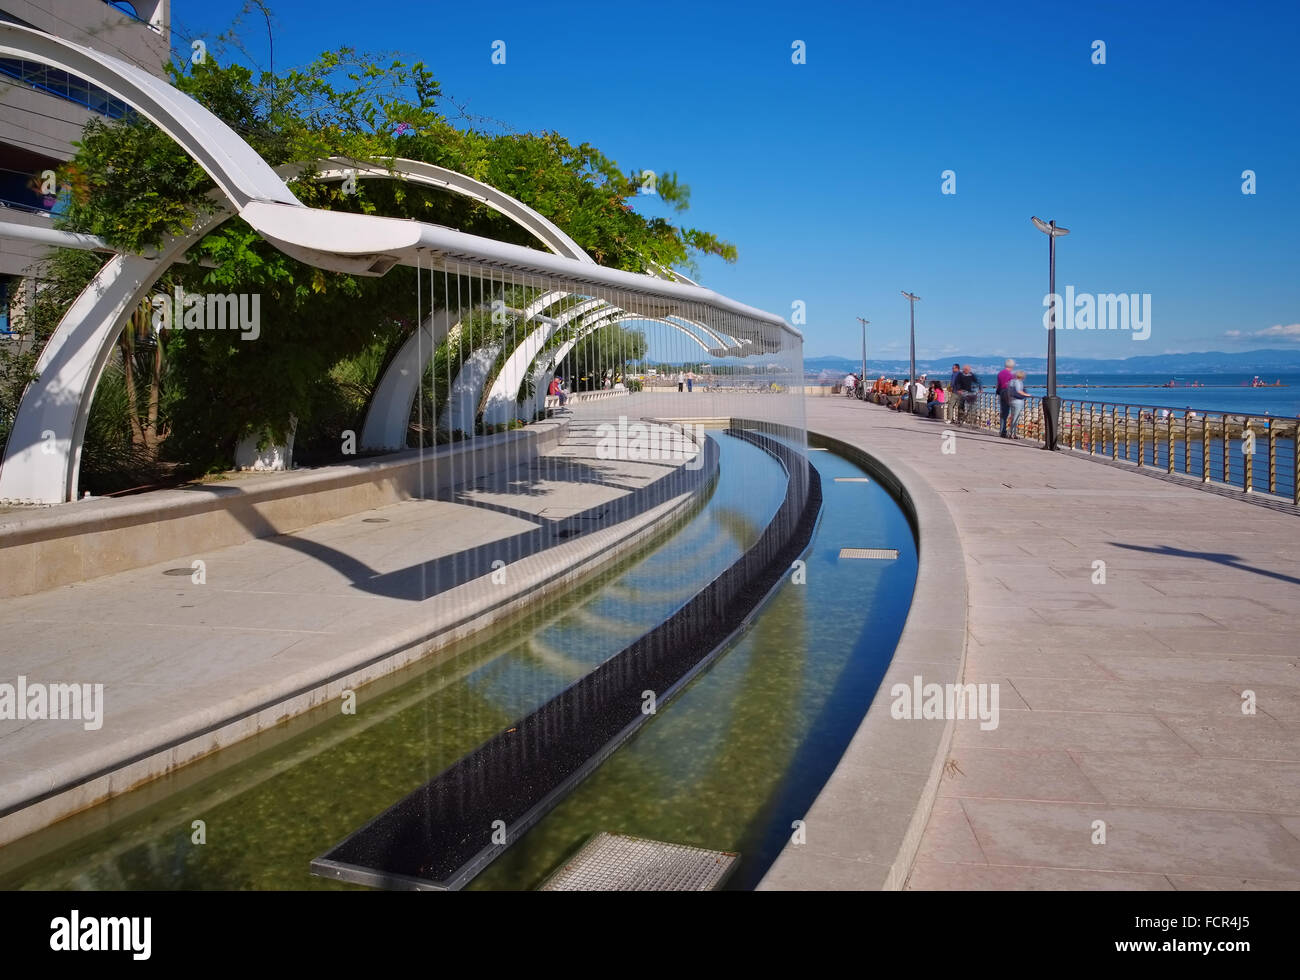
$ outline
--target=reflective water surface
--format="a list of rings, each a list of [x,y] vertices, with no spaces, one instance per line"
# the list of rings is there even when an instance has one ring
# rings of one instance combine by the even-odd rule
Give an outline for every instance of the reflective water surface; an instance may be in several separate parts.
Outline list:
[[[329,705],[0,850],[0,887],[59,889],[320,889],[353,887],[309,875],[308,862],[471,749],[550,698],[675,610],[755,540],[784,494],[784,473],[771,456],[739,440],[713,432],[721,447],[720,478],[706,502],[667,536],[562,597],[539,603],[525,616],[360,690],[356,716]],[[554,810],[473,882],[471,888],[532,888],[592,834],[604,830],[742,852],[742,859],[729,887],[751,888],[770,864],[842,753],[874,693],[900,634],[915,580],[916,558],[911,532],[899,508],[876,483],[835,483],[835,476],[863,477],[858,467],[825,451],[809,453],[823,477],[824,511],[806,560],[806,582],[787,581],[732,647]],[[840,547],[897,547],[897,561],[841,561]]]

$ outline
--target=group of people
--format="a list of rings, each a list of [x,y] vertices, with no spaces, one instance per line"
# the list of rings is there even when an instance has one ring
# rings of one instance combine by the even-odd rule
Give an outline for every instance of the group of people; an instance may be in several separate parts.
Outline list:
[[[883,404],[892,410],[920,414],[939,420],[965,422],[985,387],[970,366],[954,363],[947,383],[921,375],[914,379],[894,379],[881,376],[867,388],[852,372],[845,377],[842,388],[849,397],[857,397]],[[1025,371],[1015,369],[1015,361],[1007,358],[1004,368],[998,373],[995,390],[999,400],[1000,416],[1000,437],[1018,439],[1019,419],[1028,396],[1024,385]]]

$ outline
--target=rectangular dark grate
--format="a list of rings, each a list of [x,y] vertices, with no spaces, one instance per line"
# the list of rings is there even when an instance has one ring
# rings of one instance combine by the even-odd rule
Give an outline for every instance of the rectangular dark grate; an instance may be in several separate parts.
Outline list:
[[[539,887],[543,891],[710,891],[718,889],[726,880],[739,858],[739,854],[602,832],[591,839],[573,858],[566,862]]]
[[[899,552],[895,549],[842,548],[839,554],[840,559],[875,559],[892,560],[898,558]]]

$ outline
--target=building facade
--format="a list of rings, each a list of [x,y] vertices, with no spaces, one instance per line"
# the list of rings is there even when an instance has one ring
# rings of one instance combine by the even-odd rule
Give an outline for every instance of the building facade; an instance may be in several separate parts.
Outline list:
[[[60,204],[54,171],[74,154],[73,142],[78,139],[87,121],[93,117],[118,118],[130,111],[123,103],[77,76],[20,59],[0,57],[0,221],[49,227]],[[0,0],[0,20],[22,24],[111,54],[161,77],[170,54],[170,0]],[[0,333],[11,334],[10,308],[19,301],[20,279],[42,255],[41,246],[0,237]]]

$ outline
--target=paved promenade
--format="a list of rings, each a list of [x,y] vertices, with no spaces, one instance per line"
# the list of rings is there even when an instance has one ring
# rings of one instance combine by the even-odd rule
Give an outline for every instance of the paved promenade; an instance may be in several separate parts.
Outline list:
[[[968,583],[967,682],[999,684],[1001,717],[995,730],[981,731],[978,721],[958,721],[939,789],[907,887],[914,889],[1300,889],[1300,517],[981,433],[956,430],[956,453],[942,453],[943,425],[845,399],[808,398],[808,426],[910,466],[942,496],[959,531]],[[921,567],[922,577],[945,575],[945,568]]]
[[[946,507],[957,533],[925,535],[911,630],[923,631],[936,589],[966,591],[965,682],[998,686],[997,728],[958,720],[945,755],[928,750],[907,772],[945,764],[906,884],[912,889],[1300,889],[1300,517],[1082,458],[955,428],[955,453],[943,452],[945,425],[830,396],[805,400],[808,429],[838,438],[906,471],[933,514]],[[431,625],[473,600],[493,612],[481,584],[498,555],[512,562],[511,588],[615,546],[621,534],[649,535],[655,518],[677,504],[670,499],[613,528],[587,524],[600,513],[638,510],[631,498],[666,472],[662,465],[595,460],[592,419],[621,415],[768,417],[798,423],[786,398],[699,393],[634,396],[575,407],[576,427],[566,443],[521,472],[460,486],[452,499],[411,501],[205,555],[207,583],[190,582],[190,557],[5,602],[0,618],[8,643],[0,653],[0,679],[104,681],[108,695],[103,729],[89,733],[78,723],[0,723],[0,843],[223,743],[231,717],[273,725],[296,690],[295,712],[338,695],[332,676],[360,682],[359,667],[407,648],[413,660]],[[883,869],[922,826],[914,804],[847,781],[828,800],[839,827],[816,835],[839,855],[772,887],[877,887]],[[863,730],[912,735],[876,707]],[[894,666],[908,674],[936,666],[913,654]],[[24,810],[26,803],[72,786],[76,789]],[[159,762],[156,749],[170,744],[174,758]],[[962,633],[944,620],[931,633]]]

